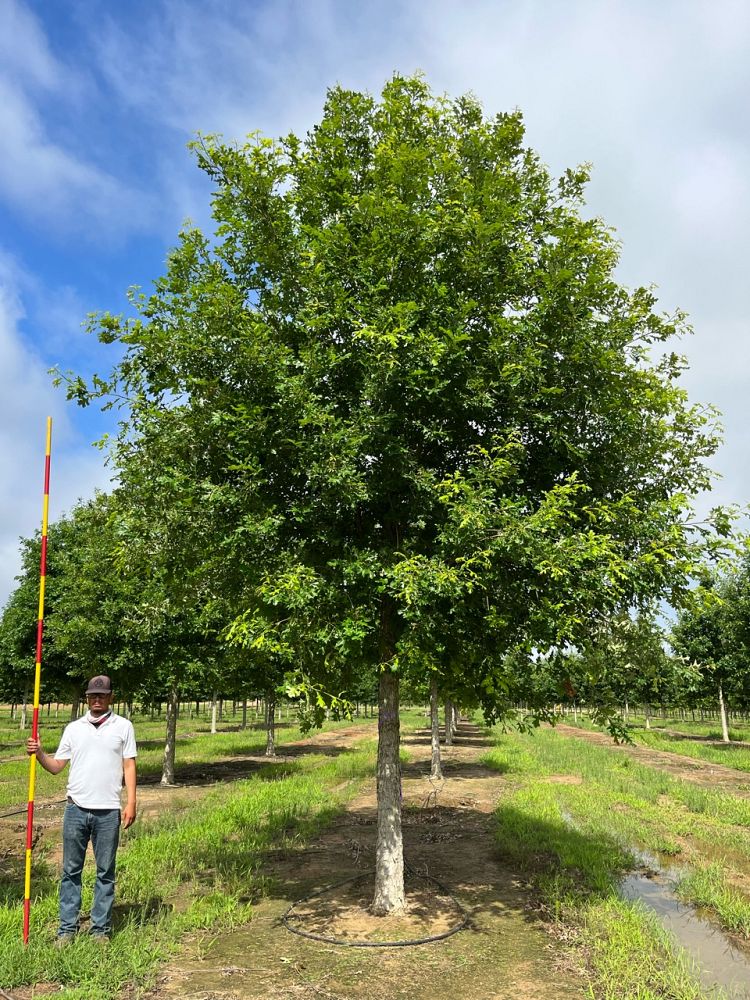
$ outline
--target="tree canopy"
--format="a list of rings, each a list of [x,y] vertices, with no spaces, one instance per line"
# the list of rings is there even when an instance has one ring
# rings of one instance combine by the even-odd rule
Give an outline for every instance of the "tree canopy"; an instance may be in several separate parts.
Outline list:
[[[503,652],[578,641],[608,616],[666,596],[678,602],[687,591],[703,542],[690,526],[690,498],[711,485],[707,461],[718,442],[712,409],[691,404],[679,382],[684,360],[663,345],[687,329],[683,315],[661,316],[651,289],[625,290],[615,278],[619,246],[606,224],[583,213],[584,167],[555,178],[526,146],[520,113],[486,117],[474,97],[434,97],[423,79],[394,76],[378,98],[337,87],[329,91],[321,120],[304,138],[251,136],[239,145],[208,135],[192,144],[199,165],[213,181],[214,234],[185,229],[152,293],[133,292],[134,316],[98,315],[91,324],[102,340],[121,344],[123,356],[107,377],[69,380],[69,394],[82,403],[124,401],[122,429],[113,456],[121,482],[118,501],[130,559],[158,568],[173,605],[197,608],[207,631],[282,670],[301,670],[314,681],[339,679],[360,665],[380,675],[379,828],[375,912],[391,912],[403,906],[398,760],[398,681],[405,674],[417,682],[439,670],[446,691],[464,691],[491,716],[512,702],[516,689]]]

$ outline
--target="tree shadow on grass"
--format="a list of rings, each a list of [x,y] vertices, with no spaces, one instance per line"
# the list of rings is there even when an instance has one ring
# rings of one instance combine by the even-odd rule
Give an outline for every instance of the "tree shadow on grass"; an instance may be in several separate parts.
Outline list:
[[[20,905],[24,897],[25,873],[25,855],[23,850],[19,848],[18,854],[5,855],[0,866],[0,906]],[[55,892],[58,884],[59,879],[52,867],[43,859],[35,859],[32,863],[31,882],[33,898]]]
[[[254,778],[265,780],[278,780],[288,776],[298,770],[299,766],[293,758],[278,756],[274,758],[237,760],[192,765],[176,766],[176,783],[170,787],[177,790],[220,783],[229,783]],[[161,769],[139,776],[139,785],[147,787],[160,786]]]
[[[231,755],[228,759],[192,764],[180,764],[178,759],[175,770],[175,786],[202,786],[219,782],[232,782],[253,777],[269,768],[276,769],[279,776],[284,776],[278,768],[289,767],[296,761],[308,756],[319,756],[333,758],[352,751],[349,747],[330,743],[301,745],[283,744],[274,757],[264,757],[262,748],[252,747],[242,750],[227,751]],[[151,765],[139,771],[139,784],[145,786],[160,785],[161,765]]]
[[[138,738],[137,745],[139,750],[156,749],[163,749],[165,744],[165,738],[143,739]],[[185,736],[177,737],[175,743],[177,747],[190,745],[193,742],[194,736]]]
[[[151,923],[157,922],[164,916],[175,909],[174,905],[166,901],[160,896],[154,896],[142,902],[136,903],[115,903],[112,913],[112,924],[114,932],[120,931],[125,927],[133,924],[141,926]]]

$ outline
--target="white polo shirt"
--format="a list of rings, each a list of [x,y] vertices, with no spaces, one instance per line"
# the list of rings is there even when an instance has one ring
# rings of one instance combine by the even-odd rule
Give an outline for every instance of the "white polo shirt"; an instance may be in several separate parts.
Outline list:
[[[70,760],[67,795],[79,807],[89,809],[119,809],[121,805],[121,791],[123,784],[123,759],[136,758],[137,754],[133,725],[130,721],[113,713],[99,726],[92,725],[88,713],[81,718],[68,724],[64,730],[58,749],[53,756],[59,760]]]

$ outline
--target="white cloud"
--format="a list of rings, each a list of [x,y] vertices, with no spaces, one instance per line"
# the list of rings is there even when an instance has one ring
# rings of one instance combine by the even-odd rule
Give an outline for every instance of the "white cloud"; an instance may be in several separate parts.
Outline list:
[[[86,18],[86,0],[80,6],[79,46],[64,66],[53,56],[41,25],[17,0],[0,0],[0,63],[6,76],[0,99],[0,124],[7,149],[0,165],[0,187],[19,209],[69,232],[111,221],[106,231],[150,227],[173,242],[177,224],[186,215],[208,224],[206,185],[184,150],[184,141],[197,130],[216,131],[240,140],[252,128],[277,136],[290,129],[304,133],[319,116],[326,87],[336,83],[377,92],[393,71],[423,70],[435,91],[476,92],[490,114],[520,106],[528,124],[528,140],[556,172],[586,159],[594,162],[589,209],[616,227],[624,245],[620,276],[628,285],[656,282],[665,310],[683,306],[691,314],[697,334],[683,345],[694,365],[687,382],[694,398],[716,402],[726,414],[727,444],[716,462],[725,473],[720,495],[740,500],[750,495],[750,477],[743,457],[750,367],[746,305],[746,235],[750,227],[750,141],[747,124],[750,83],[750,6],[743,0],[663,0],[572,0],[568,3],[434,0],[352,4],[337,0],[262,0],[242,6],[227,0],[157,0],[144,6],[137,26],[119,7],[96,5],[96,17]],[[57,95],[80,101],[97,74],[107,83],[106,99],[120,113],[129,112],[135,133],[154,134],[153,147],[141,166],[143,184],[158,193],[149,201],[128,193],[112,174],[120,150],[89,133],[85,118],[62,139],[48,128]],[[56,303],[56,322],[66,333],[53,344],[64,355],[86,295],[70,287]],[[2,315],[19,350],[18,319],[7,321],[7,305]],[[46,296],[33,290],[26,301]]]
[[[28,10],[12,0],[0,0],[0,133],[3,137],[3,154],[0,158],[0,196],[14,210],[53,231],[75,231],[79,239],[83,233],[94,242],[101,240],[101,225],[107,221],[106,238],[146,228],[156,203],[151,198],[133,190],[80,152],[82,145],[89,154],[95,149],[92,143],[80,144],[75,149],[66,147],[52,138],[39,109],[54,100],[61,107],[80,103],[84,81],[82,77],[57,61],[51,53],[43,30]]]
[[[31,83],[49,89],[61,83],[61,73],[60,68],[50,51],[43,29],[30,10],[15,0],[0,0],[0,62],[6,73],[20,74]]]
[[[32,535],[41,522],[46,421],[48,415],[53,417],[53,449],[49,515],[53,519],[69,508],[81,497],[91,497],[95,488],[106,488],[109,479],[101,454],[83,443],[70,422],[62,393],[53,388],[43,360],[25,345],[20,332],[25,312],[17,289],[24,279],[14,262],[0,255],[0,606],[15,586],[13,579],[20,567],[18,537]]]

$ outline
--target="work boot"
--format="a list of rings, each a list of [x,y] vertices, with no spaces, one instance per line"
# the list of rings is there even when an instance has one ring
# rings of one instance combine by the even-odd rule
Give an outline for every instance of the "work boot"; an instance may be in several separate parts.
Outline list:
[[[67,932],[69,933],[61,933],[57,935],[55,939],[54,944],[56,948],[63,948],[70,944],[73,941],[75,934]]]

